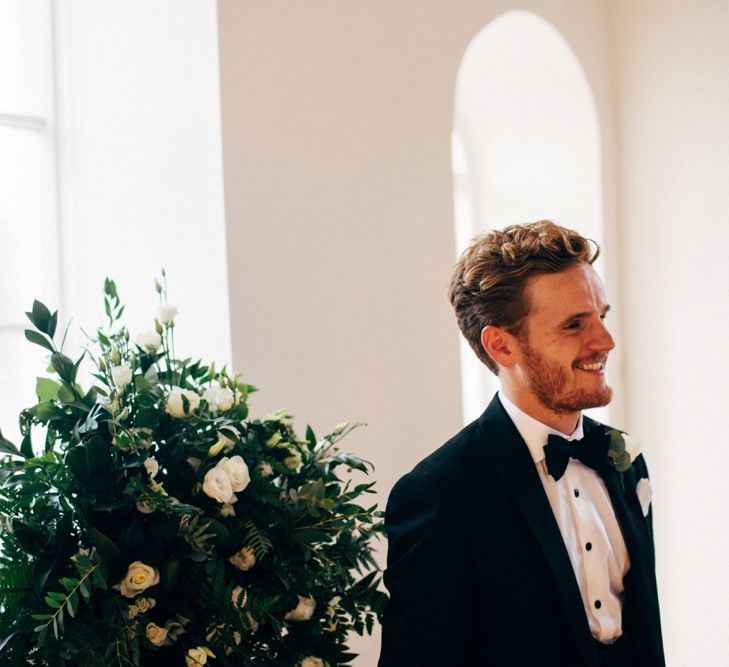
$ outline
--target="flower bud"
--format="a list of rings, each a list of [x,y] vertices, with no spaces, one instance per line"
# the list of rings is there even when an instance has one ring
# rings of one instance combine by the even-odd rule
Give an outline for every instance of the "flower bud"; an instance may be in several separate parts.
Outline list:
[[[160,322],[156,317],[155,319],[155,330],[158,334],[162,334],[164,330],[161,323]]]

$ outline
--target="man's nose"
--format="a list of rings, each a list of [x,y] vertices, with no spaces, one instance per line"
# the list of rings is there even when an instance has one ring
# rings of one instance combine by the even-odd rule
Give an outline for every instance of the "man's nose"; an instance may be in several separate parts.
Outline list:
[[[599,321],[593,329],[590,344],[593,349],[601,351],[611,351],[615,346],[615,342],[603,319]]]

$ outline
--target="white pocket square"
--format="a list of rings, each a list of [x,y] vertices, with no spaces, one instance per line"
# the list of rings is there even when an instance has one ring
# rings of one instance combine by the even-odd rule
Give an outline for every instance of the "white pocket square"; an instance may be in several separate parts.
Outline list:
[[[641,507],[644,516],[647,516],[652,498],[652,488],[648,478],[641,478],[636,486],[636,491]]]

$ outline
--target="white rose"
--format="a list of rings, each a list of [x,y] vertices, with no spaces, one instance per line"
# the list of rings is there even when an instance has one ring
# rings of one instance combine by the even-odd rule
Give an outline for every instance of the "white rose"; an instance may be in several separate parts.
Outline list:
[[[199,665],[206,665],[208,656],[205,651],[202,647],[196,647],[188,650],[186,657],[186,663],[187,667],[195,667]]]
[[[124,579],[118,584],[113,587],[120,591],[123,596],[132,598],[146,589],[159,583],[159,572],[154,568],[145,564],[140,561],[135,561],[129,565],[127,573]]]
[[[169,324],[173,323],[175,317],[179,312],[176,306],[168,304],[162,304],[159,309],[159,317],[160,321],[164,324]]]
[[[226,457],[221,458],[216,466],[224,470],[228,475],[234,492],[241,492],[250,484],[250,477],[249,470],[246,463],[239,454],[230,458]]]
[[[324,663],[322,659],[317,657],[309,656],[304,658],[301,662],[301,667],[324,667]]]
[[[153,608],[156,604],[156,600],[152,598],[143,597],[135,600],[135,606],[139,613],[146,613]]]
[[[132,369],[127,363],[112,367],[111,371],[112,381],[117,388],[122,389],[130,384],[132,380]]]
[[[144,466],[150,477],[153,478],[155,477],[159,470],[159,463],[154,457],[150,457],[144,460]]]
[[[129,607],[128,605],[128,615],[130,619],[134,619],[139,612],[138,608],[134,605],[130,605]]]
[[[631,436],[627,434],[623,434],[623,438],[625,445],[625,451],[629,454],[631,463],[634,461],[641,452],[641,442],[637,437]]]
[[[152,643],[157,646],[162,646],[167,638],[167,630],[156,625],[156,624],[149,622],[146,627],[146,638]]]
[[[226,471],[217,466],[208,471],[205,476],[203,483],[203,489],[204,493],[218,502],[231,504],[238,500],[234,494],[231,481]]]
[[[224,388],[217,385],[213,385],[205,390],[203,397],[212,409],[216,411],[224,412],[232,408],[235,403],[235,396],[232,390],[228,388]]]
[[[158,351],[162,344],[162,340],[159,334],[154,331],[143,331],[138,334],[135,340],[136,344],[147,352],[154,353]]]
[[[253,549],[249,547],[244,547],[241,549],[228,559],[230,563],[234,565],[238,569],[242,571],[246,571],[252,568],[256,562],[256,558]]]
[[[316,602],[314,599],[301,596],[298,596],[298,604],[294,609],[285,614],[284,619],[294,621],[308,621],[312,616],[316,606]]]
[[[165,411],[174,418],[184,418],[188,416],[199,406],[200,398],[198,394],[193,391],[174,386],[173,389],[167,394],[165,407]],[[185,413],[182,397],[186,398],[189,404],[189,412]]]

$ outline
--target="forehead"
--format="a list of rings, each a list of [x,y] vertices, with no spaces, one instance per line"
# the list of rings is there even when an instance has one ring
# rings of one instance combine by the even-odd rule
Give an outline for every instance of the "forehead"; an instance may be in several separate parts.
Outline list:
[[[524,294],[529,305],[529,316],[556,318],[595,312],[601,313],[607,304],[605,290],[602,280],[592,266],[581,261],[576,265],[557,273],[536,275],[528,279]]]

